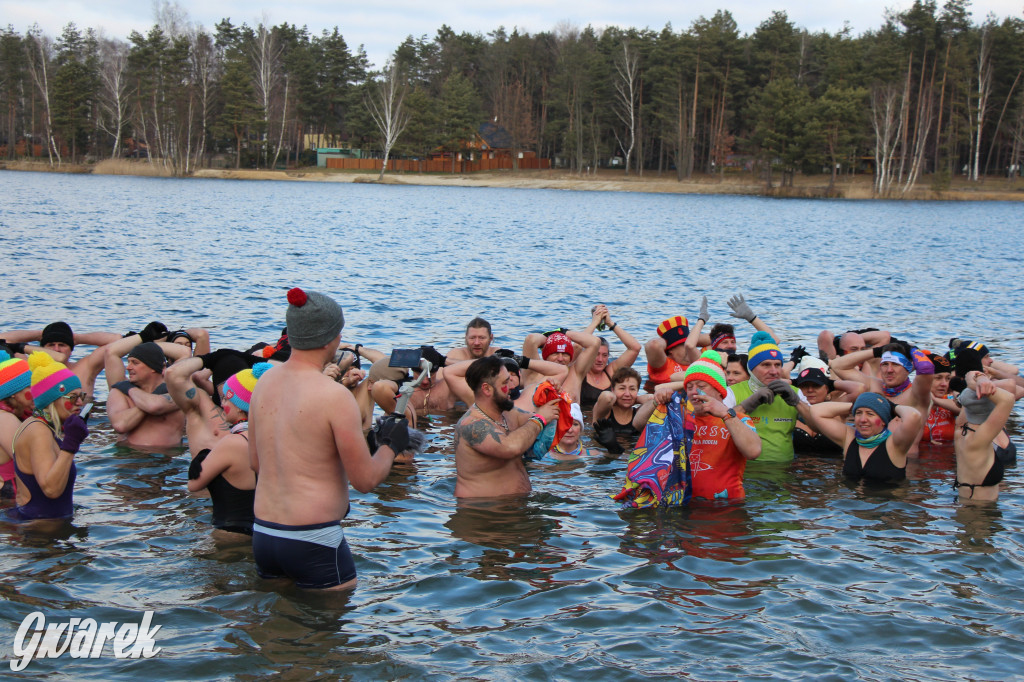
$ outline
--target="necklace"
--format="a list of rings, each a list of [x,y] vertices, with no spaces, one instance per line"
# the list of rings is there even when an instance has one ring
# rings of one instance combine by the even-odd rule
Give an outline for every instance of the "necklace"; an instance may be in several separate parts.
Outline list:
[[[486,418],[497,426],[502,427],[507,434],[509,430],[506,419],[503,413],[501,415],[501,423],[498,422],[492,418],[478,405],[474,403],[473,407],[479,411]]]
[[[582,454],[582,443],[577,443],[576,448],[571,451],[567,451],[562,448],[560,444],[556,444],[553,449],[559,454],[569,456],[578,456]]]

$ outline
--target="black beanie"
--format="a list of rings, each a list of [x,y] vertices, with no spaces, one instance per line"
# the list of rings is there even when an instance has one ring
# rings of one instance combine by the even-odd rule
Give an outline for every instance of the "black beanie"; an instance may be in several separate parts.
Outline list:
[[[58,321],[47,325],[42,331],[40,343],[43,347],[51,343],[63,343],[73,348],[74,346],[74,336],[71,328],[66,322]]]

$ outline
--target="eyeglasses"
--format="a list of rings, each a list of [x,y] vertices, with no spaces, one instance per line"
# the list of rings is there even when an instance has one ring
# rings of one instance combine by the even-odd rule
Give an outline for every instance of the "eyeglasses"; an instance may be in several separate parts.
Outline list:
[[[86,395],[82,392],[73,392],[63,396],[68,400],[74,402],[86,402]]]

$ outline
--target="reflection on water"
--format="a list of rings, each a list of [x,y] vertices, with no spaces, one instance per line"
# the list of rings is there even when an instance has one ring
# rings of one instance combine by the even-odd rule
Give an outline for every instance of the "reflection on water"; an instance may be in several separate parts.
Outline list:
[[[1019,616],[1024,508],[1015,470],[1010,470],[997,504],[956,503],[949,447],[924,446],[904,485],[878,488],[843,481],[840,460],[800,457],[789,467],[750,463],[744,503],[700,503],[673,511],[618,510],[609,496],[620,489],[625,459],[603,457],[555,466],[529,465],[534,491],[529,496],[469,503],[455,502],[452,428],[459,411],[426,421],[428,451],[412,464],[398,466],[372,495],[355,494],[346,527],[360,577],[354,593],[313,594],[256,577],[247,539],[209,530],[209,498],[187,494],[185,449],[151,453],[119,447],[101,409],[78,460],[75,518],[69,523],[0,524],[0,652],[27,613],[135,622],[146,609],[156,610],[161,655],[151,661],[38,661],[28,669],[35,674],[106,680],[112,671],[155,678],[486,678],[559,679],[658,678],[1008,679],[1018,675],[1024,632]],[[713,315],[726,320],[725,297],[740,290],[785,339],[783,346],[811,345],[818,330],[875,324],[939,349],[950,336],[980,336],[1007,361],[1021,363],[1024,332],[1005,302],[1019,300],[1023,269],[1016,245],[1019,207],[1007,205],[775,201],[747,198],[115,178],[5,173],[0,229],[8,277],[0,279],[4,328],[33,327],[64,317],[79,328],[125,331],[151,319],[210,328],[216,346],[275,340],[283,322],[283,292],[294,283],[337,293],[346,309],[345,337],[382,349],[426,343],[455,346],[467,320],[479,314],[493,322],[498,343],[513,346],[528,331],[585,324],[591,304],[604,301],[624,327],[643,341],[666,315],[691,312],[707,292]],[[970,300],[949,278],[982,259],[1002,274],[970,280]]]

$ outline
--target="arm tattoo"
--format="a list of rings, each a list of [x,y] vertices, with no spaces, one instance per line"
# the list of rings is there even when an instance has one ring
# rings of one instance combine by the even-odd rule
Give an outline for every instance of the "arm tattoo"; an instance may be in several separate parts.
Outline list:
[[[479,445],[489,436],[499,443],[501,442],[501,436],[497,431],[496,427],[488,422],[483,420],[479,420],[471,423],[460,428],[461,435],[465,437],[467,442],[471,447],[475,448]]]
[[[194,399],[196,395],[196,388],[192,387],[194,388],[190,388],[186,391],[185,396],[190,400]]]

